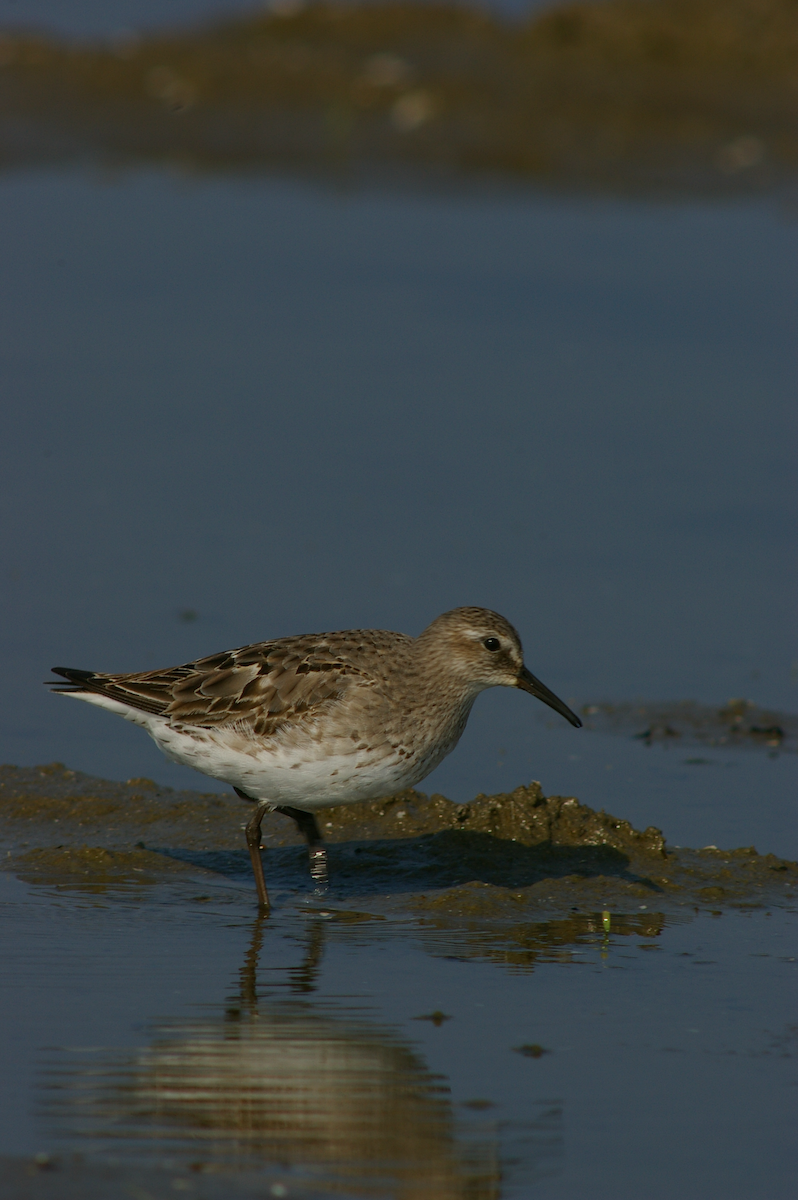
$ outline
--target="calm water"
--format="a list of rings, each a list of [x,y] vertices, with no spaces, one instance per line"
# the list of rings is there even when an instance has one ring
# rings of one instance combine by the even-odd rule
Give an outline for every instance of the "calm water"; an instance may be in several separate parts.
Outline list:
[[[40,684],[52,663],[111,670],[153,668],[268,636],[362,625],[418,632],[437,613],[460,603],[494,606],[519,626],[531,669],[569,702],[694,699],[717,706],[733,696],[794,712],[798,666],[791,615],[793,586],[796,224],[787,202],[643,204],[474,187],[460,192],[353,190],[334,182],[149,173],[100,174],[90,168],[0,176],[2,297],[2,645],[8,681],[0,724],[0,762],[59,761],[103,777],[146,776],[187,788],[199,778],[165,762],[140,731],[99,711],[50,696]],[[211,1197],[214,1177],[184,1174],[192,1155],[239,1166],[231,1188],[325,1194],[334,1175],[345,1194],[496,1197],[786,1197],[792,1190],[794,917],[784,912],[702,913],[649,939],[600,935],[521,972],[464,954],[455,937],[437,943],[411,922],[336,923],[291,899],[264,930],[253,924],[250,890],[221,885],[205,905],[177,889],[143,899],[80,900],[6,879],[0,916],[5,940],[2,1009],[15,1088],[0,1089],[0,1154],[85,1153],[87,1162],[166,1171]],[[664,832],[676,844],[744,845],[798,857],[794,755],[652,746],[569,728],[524,696],[496,691],[480,698],[461,746],[424,786],[462,800],[530,780]],[[255,1116],[244,1124],[232,1079],[244,1078]],[[83,5],[72,31],[100,29],[98,9]],[[287,1120],[263,1079],[279,1071]],[[417,1163],[435,1163],[436,1191],[423,1184]],[[415,1018],[439,1009],[453,1018],[439,1026]],[[551,1051],[536,1059],[513,1051],[525,1043]]]
[[[166,763],[138,729],[45,692],[40,683],[53,663],[101,669],[145,669],[279,634],[363,625],[417,632],[439,611],[465,602],[495,607],[519,626],[533,671],[567,700],[692,698],[717,705],[736,695],[791,711],[797,685],[792,608],[795,228],[776,205],[650,206],[509,194],[396,195],[280,181],[42,172],[7,176],[0,185],[3,229],[5,435],[2,442],[4,655],[17,687],[5,693],[0,758],[21,764],[55,760],[114,779],[143,774],[189,788],[196,777]],[[427,785],[460,799],[539,777],[547,791],[573,793],[692,844],[740,842],[783,853],[798,850],[787,811],[795,760],[723,756],[704,771],[683,764],[686,757],[535,722],[540,708],[519,695],[481,696],[464,742]],[[697,816],[713,788],[718,801],[706,822]]]
[[[160,1170],[158,1196],[171,1184],[205,1195],[209,1170],[224,1171],[222,1195],[254,1194],[329,1195],[333,1178],[345,1194],[445,1197],[711,1197],[790,1196],[794,1186],[795,1049],[793,937],[786,914],[760,912],[666,924],[658,936],[586,935],[577,946],[555,945],[531,967],[513,969],[468,956],[465,942],[386,922],[340,923],[291,903],[261,927],[248,913],[249,894],[218,887],[203,906],[175,893],[154,903],[59,898],[14,882],[4,885],[2,916],[14,913],[14,935],[4,948],[3,1025],[15,1035],[3,1059],[17,1086],[3,1093],[0,1154],[50,1153],[62,1165],[76,1149],[91,1168]],[[81,1194],[62,1167],[59,1197]],[[449,1018],[439,1025],[418,1018],[439,1010]],[[524,1045],[541,1046],[540,1057],[517,1051]]]

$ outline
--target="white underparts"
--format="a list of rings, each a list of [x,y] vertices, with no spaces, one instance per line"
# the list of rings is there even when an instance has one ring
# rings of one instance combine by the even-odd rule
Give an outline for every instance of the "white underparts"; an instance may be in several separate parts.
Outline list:
[[[276,736],[264,741],[236,724],[214,728],[171,724],[166,718],[145,712],[96,693],[70,692],[64,694],[104,708],[147,730],[164,754],[171,760],[241,789],[254,799],[310,810],[388,795],[419,781],[431,768],[427,759],[402,758],[387,742],[372,750],[356,745],[347,737],[318,737],[301,741]]]

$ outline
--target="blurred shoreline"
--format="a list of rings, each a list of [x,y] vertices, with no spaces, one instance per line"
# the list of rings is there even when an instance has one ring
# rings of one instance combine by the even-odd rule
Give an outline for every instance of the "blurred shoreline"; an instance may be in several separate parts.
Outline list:
[[[798,162],[798,23],[793,0],[616,0],[560,6],[519,20],[457,5],[367,4],[352,7],[284,1],[265,13],[249,13],[167,33],[121,34],[109,42],[76,43],[43,34],[0,32],[0,167],[8,170],[36,164],[88,162],[111,168],[166,164],[190,173],[282,171],[440,181],[502,178],[579,191],[697,196],[769,193],[792,182]]]

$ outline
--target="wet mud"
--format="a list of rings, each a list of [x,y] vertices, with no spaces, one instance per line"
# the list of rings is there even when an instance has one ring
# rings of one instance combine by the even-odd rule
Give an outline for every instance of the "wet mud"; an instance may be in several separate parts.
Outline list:
[[[635,737],[649,746],[654,743],[688,745],[692,743],[720,748],[738,748],[765,751],[771,755],[775,752],[798,753],[798,718],[795,714],[762,708],[744,699],[732,699],[719,708],[691,702],[657,703],[597,703],[583,705],[581,712],[586,728],[597,732]]]
[[[606,0],[601,5],[578,2],[511,22],[476,6],[402,3],[288,5],[167,34],[126,34],[103,44],[73,44],[9,29],[0,40],[0,98],[6,119],[0,130],[0,163],[92,160],[113,166],[170,161],[186,171],[265,168],[382,171],[436,178],[500,174],[573,187],[694,193],[766,190],[795,175],[798,146],[794,118],[798,29],[790,0]]]
[[[749,847],[733,849],[669,847],[660,829],[637,830],[623,819],[591,809],[572,797],[544,796],[538,782],[506,794],[479,796],[466,805],[411,790],[374,802],[323,810],[319,823],[329,849],[332,891],[322,898],[346,920],[385,916],[412,918],[428,929],[473,926],[476,946],[479,926],[501,926],[523,960],[534,961],[542,938],[549,945],[553,930],[529,933],[529,921],[565,920],[564,942],[601,929],[601,913],[612,912],[615,923],[634,914],[636,934],[655,933],[658,914],[782,904],[792,901],[798,881],[798,864]],[[160,884],[201,890],[204,883],[250,888],[251,872],[242,830],[251,808],[232,795],[172,791],[147,780],[107,782],[55,764],[38,768],[0,767],[0,828],[4,866],[28,882],[98,894],[135,891]],[[262,825],[266,876],[278,894],[313,896],[306,855],[291,821],[271,813]]]

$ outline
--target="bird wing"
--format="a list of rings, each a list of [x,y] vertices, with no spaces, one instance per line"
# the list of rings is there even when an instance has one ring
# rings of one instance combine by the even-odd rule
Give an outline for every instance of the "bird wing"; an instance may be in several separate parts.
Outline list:
[[[332,638],[321,637],[291,638],[256,644],[213,655],[176,667],[140,673],[106,674],[63,668],[52,668],[69,682],[54,685],[60,692],[95,692],[139,710],[164,717],[174,724],[211,728],[234,725],[259,736],[270,736],[286,722],[302,714],[313,715],[342,696],[356,682],[374,686],[378,681],[365,665],[353,663]]]

